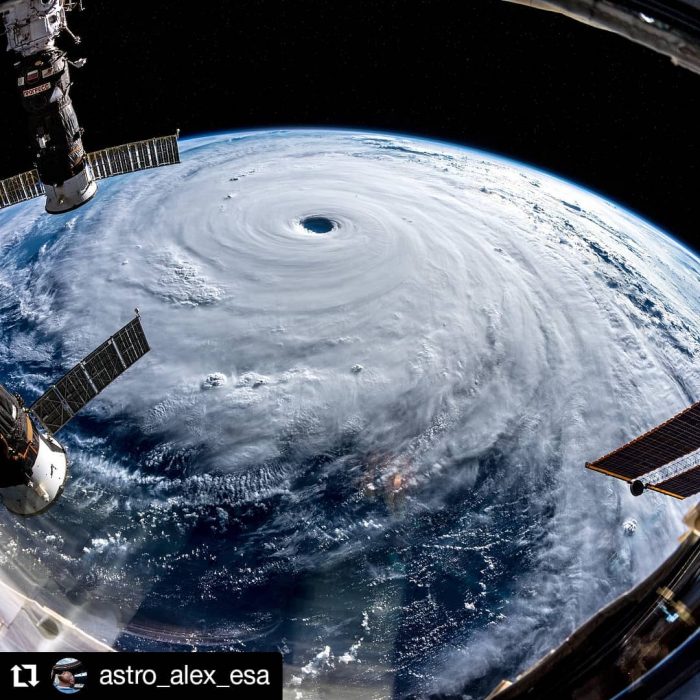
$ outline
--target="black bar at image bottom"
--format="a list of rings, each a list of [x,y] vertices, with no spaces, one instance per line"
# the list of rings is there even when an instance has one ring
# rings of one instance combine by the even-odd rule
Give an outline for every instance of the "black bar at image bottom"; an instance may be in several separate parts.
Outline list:
[[[75,696],[76,700],[120,698],[127,700],[134,692],[147,691],[150,698],[168,700],[182,697],[192,698],[194,693],[203,692],[201,697],[243,700],[282,700],[282,655],[278,653],[223,653],[155,652],[95,653],[56,652],[18,653],[0,653],[0,697],[15,700],[58,700],[62,697]]]

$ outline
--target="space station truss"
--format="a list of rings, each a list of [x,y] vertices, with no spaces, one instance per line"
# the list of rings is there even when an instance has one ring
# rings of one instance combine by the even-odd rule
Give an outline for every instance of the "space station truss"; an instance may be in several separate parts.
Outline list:
[[[35,169],[0,181],[0,209],[39,197],[45,194],[45,190],[43,185],[40,180],[38,171]]]
[[[630,482],[643,478],[647,488],[681,499],[700,492],[700,402],[692,405],[672,418],[597,460],[586,464],[587,468]]]
[[[147,353],[150,349],[141,324],[140,317],[137,316],[80,362],[33,404],[30,409],[49,431],[54,433],[61,429],[75,414],[133,364]]]
[[[99,180],[114,176],[180,163],[180,159],[177,134],[168,136],[130,143],[89,153],[88,160],[95,178]]]

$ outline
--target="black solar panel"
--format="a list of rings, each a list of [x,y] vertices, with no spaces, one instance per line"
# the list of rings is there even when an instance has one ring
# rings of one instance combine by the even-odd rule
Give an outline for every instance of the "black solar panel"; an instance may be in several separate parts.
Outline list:
[[[31,409],[49,431],[55,433],[92,399],[127,369],[150,350],[139,317],[136,317],[78,364],[32,405]]]
[[[687,471],[676,475],[662,482],[648,486],[648,488],[682,499],[700,492],[700,464]]]
[[[83,374],[89,377],[96,393],[101,391],[123,372],[125,368],[112,342],[109,341],[83,360],[81,369],[84,369]]]
[[[139,317],[137,317],[116,333],[113,337],[116,346],[126,366],[129,367],[133,364],[150,350],[149,345],[144,333]]]
[[[636,479],[700,448],[700,401],[657,427],[599,459],[586,465],[589,468],[626,480]]]

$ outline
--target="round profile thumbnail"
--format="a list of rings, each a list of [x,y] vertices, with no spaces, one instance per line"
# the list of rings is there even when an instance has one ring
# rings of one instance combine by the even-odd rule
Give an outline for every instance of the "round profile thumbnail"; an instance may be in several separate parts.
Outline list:
[[[51,680],[53,685],[57,691],[63,694],[73,694],[78,693],[84,688],[87,678],[87,672],[82,662],[75,658],[69,657],[65,657],[56,662],[52,668],[51,675]]]

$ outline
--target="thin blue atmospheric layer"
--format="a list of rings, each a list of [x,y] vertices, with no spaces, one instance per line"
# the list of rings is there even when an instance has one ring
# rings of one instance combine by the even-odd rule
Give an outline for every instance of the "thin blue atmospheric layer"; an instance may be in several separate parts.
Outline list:
[[[439,138],[435,138],[408,132],[395,131],[383,129],[336,126],[330,127],[325,125],[317,126],[311,124],[303,125],[280,126],[230,130],[218,130],[182,136],[181,141],[187,141],[218,136],[234,136],[267,133],[292,132],[292,133],[337,132],[378,135],[406,139],[445,146],[502,162],[521,169],[525,168],[533,172],[552,178],[590,194],[645,223],[665,238],[670,239],[674,244],[693,257],[698,257],[700,251],[685,241],[677,234],[669,231],[659,224],[622,202],[615,199],[606,193],[549,169],[497,151],[485,150],[467,143]]]

